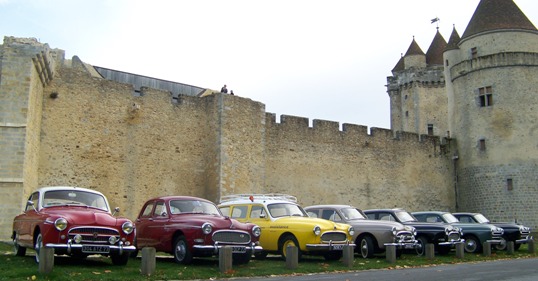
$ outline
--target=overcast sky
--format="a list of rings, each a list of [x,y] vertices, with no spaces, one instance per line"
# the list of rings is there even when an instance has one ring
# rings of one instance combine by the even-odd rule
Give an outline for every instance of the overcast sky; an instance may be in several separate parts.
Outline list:
[[[76,55],[83,61],[93,65],[218,90],[225,84],[239,96],[265,103],[267,112],[276,113],[278,119],[281,114],[385,128],[390,128],[389,98],[386,92],[386,78],[414,37],[425,53],[436,32],[437,24],[442,35],[448,42],[453,26],[462,35],[480,0],[382,0],[370,1],[348,0],[298,0],[244,1],[206,0],[176,1],[152,0],[0,0],[0,36],[35,37],[41,42],[66,51],[66,59]],[[538,0],[514,0],[534,24],[538,24]],[[438,23],[431,24],[431,18],[440,18]]]

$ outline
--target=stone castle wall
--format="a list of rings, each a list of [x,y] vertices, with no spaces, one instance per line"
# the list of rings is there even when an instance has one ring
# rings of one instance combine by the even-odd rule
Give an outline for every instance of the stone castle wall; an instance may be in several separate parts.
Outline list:
[[[71,185],[96,189],[107,195],[112,206],[120,206],[122,215],[135,219],[142,205],[149,198],[162,195],[192,195],[218,202],[220,196],[236,193],[287,193],[297,196],[301,204],[328,203],[348,203],[363,208],[386,207],[401,207],[415,210],[435,208],[453,210],[455,199],[452,182],[453,174],[451,161],[440,151],[439,138],[407,133],[399,134],[396,139],[390,130],[373,128],[369,135],[365,126],[344,124],[341,131],[337,122],[314,120],[312,128],[308,126],[308,118],[282,116],[280,124],[275,122],[275,115],[265,112],[264,104],[249,99],[220,93],[203,97],[181,96],[176,100],[168,92],[146,88],[136,93],[131,85],[114,82],[101,78],[86,65],[75,57],[71,62],[56,58],[59,63],[54,69],[54,79],[43,85],[32,63],[25,69],[18,69],[14,72],[29,72],[30,77],[22,76],[32,87],[15,87],[19,95],[15,99],[37,104],[31,108],[37,121],[21,128],[7,128],[33,140],[27,145],[25,139],[15,140],[16,145],[23,145],[23,162],[12,177],[21,179],[12,185],[5,176],[0,184],[4,196],[0,199],[4,212],[1,234],[2,240],[10,239],[12,218],[24,208],[24,201],[36,187],[55,185]],[[2,62],[2,84],[6,79],[6,63],[8,56],[4,56]],[[17,50],[18,46],[4,43],[3,48]],[[22,55],[20,59],[32,62],[33,55]],[[9,160],[2,158],[0,164],[3,172]],[[8,135],[4,126],[1,137],[5,139]],[[8,151],[9,147],[2,143],[1,149]],[[15,51],[9,59],[19,58]]]

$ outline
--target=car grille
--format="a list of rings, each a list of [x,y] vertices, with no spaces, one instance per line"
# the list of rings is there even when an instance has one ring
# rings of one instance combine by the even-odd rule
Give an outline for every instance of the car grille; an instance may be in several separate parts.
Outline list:
[[[459,232],[453,232],[449,233],[448,237],[448,241],[459,241],[461,239],[460,234]]]
[[[73,239],[76,234],[82,235],[82,243],[98,244],[102,244],[104,243],[108,244],[108,240],[110,236],[119,236],[119,232],[117,230],[108,228],[84,227],[76,227],[78,228],[73,228],[69,230],[69,234],[68,235],[69,239]]]
[[[396,236],[396,240],[400,242],[411,242],[415,241],[415,237],[411,233],[405,232],[398,232]]]
[[[217,231],[213,234],[212,238],[214,242],[224,243],[237,244],[242,244],[249,243],[251,240],[250,234],[246,232],[236,231]]]
[[[525,237],[529,235],[530,234],[530,230],[526,229],[522,229],[521,231],[520,229],[520,233],[522,237]]]
[[[321,239],[324,242],[346,242],[347,240],[347,236],[345,233],[339,232],[326,232],[322,234]]]

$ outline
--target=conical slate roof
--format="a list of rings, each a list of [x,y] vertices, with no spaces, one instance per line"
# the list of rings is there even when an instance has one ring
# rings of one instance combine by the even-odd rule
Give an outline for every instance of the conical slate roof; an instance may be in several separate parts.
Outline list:
[[[443,53],[446,48],[447,44],[447,43],[444,38],[440,33],[438,29],[436,33],[436,34],[427,52],[426,53],[426,63],[428,66],[433,65],[443,65]]]
[[[451,50],[460,48],[457,46],[459,45],[457,45],[460,40],[460,37],[454,25],[452,32],[445,50]]]
[[[416,55],[425,55],[424,53],[419,46],[413,36],[413,39],[405,55],[403,56]]]
[[[476,9],[461,39],[463,39],[479,33],[493,30],[506,29],[519,29],[536,31],[536,28],[519,8],[512,0],[481,0]]]
[[[399,60],[395,66],[392,70],[392,72],[399,71],[401,71],[405,69],[404,60],[403,55]]]

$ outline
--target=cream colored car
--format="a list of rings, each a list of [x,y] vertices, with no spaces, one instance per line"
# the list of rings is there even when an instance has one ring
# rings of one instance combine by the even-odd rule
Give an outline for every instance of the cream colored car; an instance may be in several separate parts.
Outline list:
[[[261,227],[262,231],[259,241],[264,250],[254,256],[258,258],[263,258],[268,254],[280,254],[285,259],[287,246],[292,245],[298,247],[300,255],[322,255],[328,260],[336,260],[341,258],[344,245],[354,245],[352,241],[354,233],[353,227],[347,224],[337,223],[322,219],[309,217],[302,207],[298,205],[296,197],[282,194],[240,194],[222,197],[219,207],[223,214],[239,221],[253,223]]]

